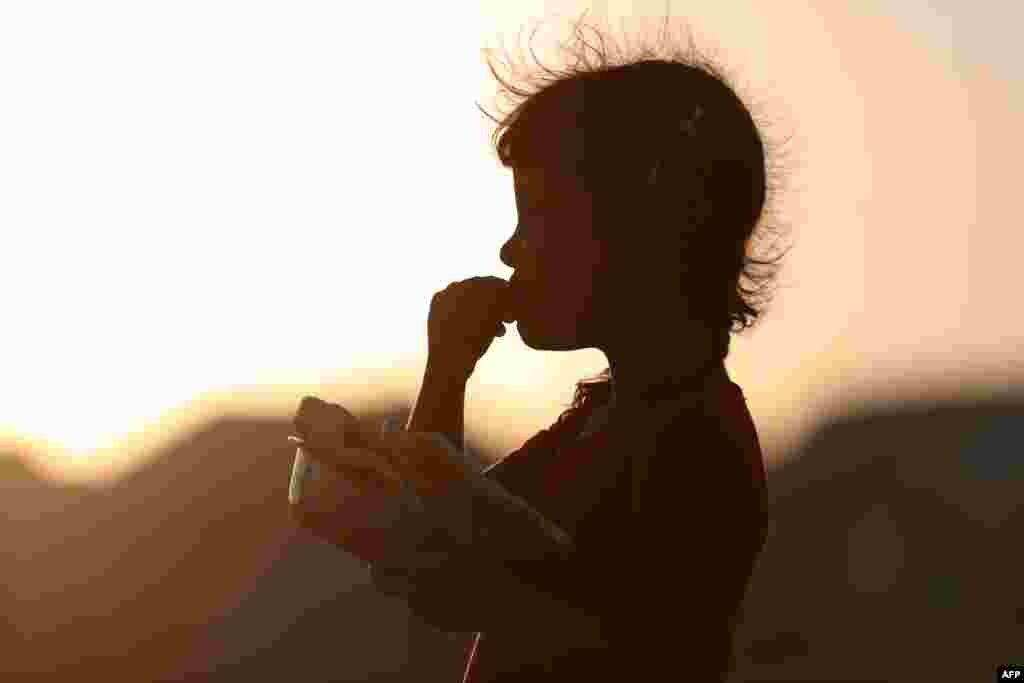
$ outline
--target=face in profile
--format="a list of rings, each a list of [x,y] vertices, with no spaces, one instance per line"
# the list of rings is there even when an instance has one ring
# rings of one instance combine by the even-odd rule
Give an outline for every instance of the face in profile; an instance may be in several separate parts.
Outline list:
[[[501,262],[515,270],[511,279],[512,303],[519,333],[525,344],[536,350],[573,350],[595,346],[593,335],[596,323],[595,276],[602,268],[604,250],[593,234],[593,202],[575,176],[538,167],[518,168],[513,169],[518,221],[515,232],[501,249]]]

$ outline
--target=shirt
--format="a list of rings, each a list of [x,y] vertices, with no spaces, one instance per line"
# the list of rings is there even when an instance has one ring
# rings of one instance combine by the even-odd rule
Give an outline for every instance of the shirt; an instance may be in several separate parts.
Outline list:
[[[756,430],[741,391],[719,363],[698,384],[668,400],[621,407],[616,424],[603,422],[607,414],[594,405],[531,437],[522,447],[486,470],[481,476],[497,483],[573,539],[568,551],[521,511],[496,505],[483,496],[465,508],[474,521],[472,550],[452,555],[429,570],[412,572],[405,595],[412,610],[442,630],[476,632],[463,677],[463,683],[663,677],[721,681],[731,666],[732,632],[752,569],[765,540],[764,467]]]

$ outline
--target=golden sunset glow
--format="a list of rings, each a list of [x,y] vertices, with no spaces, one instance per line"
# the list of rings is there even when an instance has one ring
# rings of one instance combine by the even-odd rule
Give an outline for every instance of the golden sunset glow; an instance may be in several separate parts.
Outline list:
[[[488,2],[384,5],[205,3],[62,3],[59,13],[32,3],[0,12],[19,21],[0,23],[0,78],[6,95],[0,118],[0,217],[5,242],[0,281],[8,327],[0,353],[0,438],[27,446],[50,476],[83,479],[114,476],[210,416],[233,412],[289,416],[304,393],[352,405],[414,399],[427,348],[426,323],[431,294],[453,281],[479,275],[511,276],[498,254],[516,224],[511,172],[500,167],[489,143],[492,124],[473,104],[496,111],[493,82],[480,51],[500,32],[511,51],[521,28],[545,15],[575,17],[585,3]],[[1023,153],[1020,136],[1009,136],[1024,114],[1024,78],[964,36],[955,53],[924,2],[908,2],[899,15],[809,2],[705,3],[669,4],[671,16],[692,26],[699,48],[713,48],[793,139],[790,195],[779,198],[795,242],[770,311],[750,335],[736,338],[727,366],[746,396],[770,460],[840,403],[888,395],[946,394],[970,381],[1020,382],[1024,328],[999,289],[1022,245],[1021,232],[1006,225],[1017,202],[1012,160]],[[470,384],[465,424],[509,450],[552,421],[572,396],[573,382],[606,367],[601,352],[535,353],[522,344],[512,325],[481,362]],[[657,29],[664,2],[594,3],[590,17],[639,34]]]

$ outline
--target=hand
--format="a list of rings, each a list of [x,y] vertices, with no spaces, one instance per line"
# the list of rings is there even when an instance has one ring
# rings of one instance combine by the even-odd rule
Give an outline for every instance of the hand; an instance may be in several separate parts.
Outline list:
[[[293,421],[296,431],[301,437],[289,437],[292,441],[299,444],[307,454],[341,477],[352,479],[354,483],[363,486],[371,482],[388,485],[395,485],[401,483],[401,476],[389,458],[389,449],[383,447],[382,436],[366,428],[350,413],[340,405],[325,402],[315,397],[307,396],[302,401]]]
[[[314,397],[305,397],[294,420],[296,429],[303,437],[290,436],[289,440],[300,445],[312,472],[303,467],[297,458],[292,471],[293,480],[289,490],[289,509],[293,520],[309,531],[367,561],[374,561],[387,547],[387,530],[394,527],[396,514],[402,514],[398,504],[402,483],[401,476],[387,459],[387,451],[353,446],[352,441],[368,445],[377,443],[376,435],[360,426],[355,417],[339,405],[326,403]]]
[[[455,370],[469,377],[472,373],[478,360],[486,353],[495,337],[504,335],[505,331],[503,324],[514,322],[509,299],[509,283],[501,278],[483,275],[452,283],[432,297],[428,319],[428,358],[431,363]]]
[[[404,480],[414,485],[417,493],[430,494],[438,492],[447,484],[463,475],[461,455],[439,434],[403,431],[377,433],[362,426],[357,419],[340,405],[325,402],[315,397],[305,397],[292,423],[301,437],[292,441],[300,442],[307,453],[338,476],[353,479],[356,484],[374,483],[395,489]]]
[[[341,406],[326,403],[314,397],[306,397],[295,420],[296,430],[308,437],[289,436],[289,440],[300,445],[304,453],[316,462],[318,475],[311,479],[305,477],[298,462],[292,477],[301,477],[303,482],[289,492],[290,510],[293,520],[322,538],[343,548],[366,561],[377,561],[397,541],[392,537],[409,505],[422,510],[422,502],[404,497],[403,485],[408,483],[421,496],[438,492],[443,484],[460,475],[461,455],[441,435],[400,432],[373,433],[358,426],[358,421]],[[362,442],[373,445],[372,449],[345,446],[347,432],[358,432]]]
[[[410,432],[405,430],[381,434],[381,445],[389,454],[388,458],[404,481],[410,483],[421,497],[440,495],[451,484],[466,477],[468,465],[464,461],[464,456],[442,435],[438,433]]]

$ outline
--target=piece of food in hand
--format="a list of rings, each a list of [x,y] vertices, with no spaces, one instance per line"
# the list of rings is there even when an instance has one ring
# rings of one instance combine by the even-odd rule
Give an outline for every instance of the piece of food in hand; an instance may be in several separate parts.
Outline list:
[[[302,447],[303,440],[299,437],[289,436],[289,440],[299,444],[293,462],[288,494],[289,504],[296,505],[302,500],[308,481],[317,479],[319,475],[318,466],[314,460],[306,454]]]

